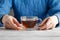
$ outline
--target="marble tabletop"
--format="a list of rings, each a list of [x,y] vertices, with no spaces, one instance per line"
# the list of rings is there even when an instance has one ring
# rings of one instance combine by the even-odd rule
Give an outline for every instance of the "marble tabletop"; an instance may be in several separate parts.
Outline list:
[[[5,27],[0,27],[0,40],[60,40],[60,28],[55,28],[51,30],[33,30],[29,31],[25,30],[17,30],[19,31],[15,30],[7,30],[3,28]]]

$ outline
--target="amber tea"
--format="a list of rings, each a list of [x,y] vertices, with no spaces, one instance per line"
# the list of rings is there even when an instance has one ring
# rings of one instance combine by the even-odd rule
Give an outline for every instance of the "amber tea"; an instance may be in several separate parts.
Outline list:
[[[38,17],[32,16],[27,16],[29,17],[25,16],[22,16],[21,18],[21,22],[24,27],[27,28],[34,28],[34,27],[36,24],[38,20]]]

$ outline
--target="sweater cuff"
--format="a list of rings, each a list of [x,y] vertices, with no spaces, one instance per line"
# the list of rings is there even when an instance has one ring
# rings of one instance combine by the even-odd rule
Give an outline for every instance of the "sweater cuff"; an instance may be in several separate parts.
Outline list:
[[[60,26],[59,23],[60,25],[60,12],[56,13],[55,15],[58,19],[58,25],[57,23],[56,27]]]
[[[60,15],[59,14],[55,14],[55,15],[58,19],[58,23],[60,23]]]
[[[2,22],[3,15],[0,19],[0,23],[4,24]]]

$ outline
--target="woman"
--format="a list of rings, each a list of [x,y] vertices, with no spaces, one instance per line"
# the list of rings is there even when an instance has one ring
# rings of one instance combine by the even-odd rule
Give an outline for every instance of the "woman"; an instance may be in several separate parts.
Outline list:
[[[9,28],[9,29],[16,29],[16,30],[22,29],[20,28],[20,24],[19,23],[20,22],[20,18],[21,16],[36,16],[40,18],[43,19],[42,23],[40,24],[40,29],[51,29],[51,28],[55,28],[57,24],[60,22],[60,0],[0,0],[0,17],[4,26],[5,26],[5,28]],[[11,16],[10,15],[5,15],[9,13],[11,8],[13,8],[14,11],[14,17]],[[59,21],[58,20],[59,20]],[[19,21],[19,22],[18,22]]]

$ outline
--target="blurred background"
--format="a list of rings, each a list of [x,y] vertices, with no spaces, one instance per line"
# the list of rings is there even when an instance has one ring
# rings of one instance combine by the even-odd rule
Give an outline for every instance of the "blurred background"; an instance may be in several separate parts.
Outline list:
[[[11,10],[12,11],[8,14],[14,16],[14,13],[12,8]]]

